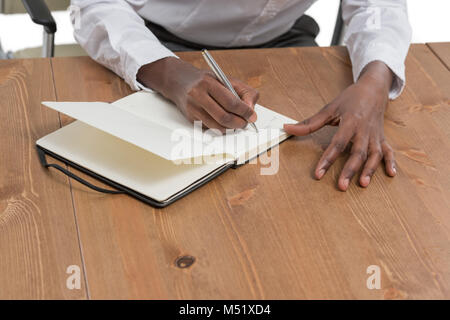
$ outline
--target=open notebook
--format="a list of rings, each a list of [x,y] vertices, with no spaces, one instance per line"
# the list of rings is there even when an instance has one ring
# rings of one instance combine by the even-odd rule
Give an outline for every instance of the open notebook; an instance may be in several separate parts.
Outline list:
[[[41,160],[46,166],[45,153],[98,179],[121,191],[136,197],[154,206],[163,207],[184,196],[231,167],[241,164],[268,150],[288,137],[282,129],[283,123],[296,123],[293,120],[259,105],[255,107],[258,117],[256,124],[259,130],[259,134],[250,127],[223,135],[218,135],[209,130],[203,131],[189,122],[173,104],[156,93],[137,92],[112,103],[96,102],[42,102],[46,106],[78,120],[40,139],[36,143]]]

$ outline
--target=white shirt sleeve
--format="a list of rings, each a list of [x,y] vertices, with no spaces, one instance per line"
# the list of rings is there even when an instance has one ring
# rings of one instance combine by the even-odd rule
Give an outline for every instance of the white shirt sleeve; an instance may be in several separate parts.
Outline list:
[[[124,0],[71,0],[71,15],[75,38],[88,54],[95,60],[113,71],[120,76],[135,90],[145,89],[136,79],[137,72],[141,66],[169,56],[176,57],[174,53],[164,47],[145,25],[144,21],[137,13],[130,3]]]
[[[406,2],[405,0],[343,0],[342,7],[343,19],[347,29],[344,38],[344,42],[347,46],[353,67],[353,73],[354,81],[356,81],[364,67],[369,63],[376,60],[382,61],[391,69],[394,74],[394,80],[389,95],[389,99],[394,99],[400,95],[405,85],[405,59],[408,51],[411,38],[411,28],[408,20]]]

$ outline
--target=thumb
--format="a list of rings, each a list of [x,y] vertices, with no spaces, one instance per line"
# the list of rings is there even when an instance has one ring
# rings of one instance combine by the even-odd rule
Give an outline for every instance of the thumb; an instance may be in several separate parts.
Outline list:
[[[284,124],[284,130],[289,134],[300,136],[304,136],[314,132],[318,130],[324,126],[330,121],[330,116],[328,111],[326,107],[311,117],[304,120],[296,124]]]
[[[253,109],[259,97],[259,92],[255,89],[238,80],[231,80],[231,82],[237,94],[240,96],[241,100]]]

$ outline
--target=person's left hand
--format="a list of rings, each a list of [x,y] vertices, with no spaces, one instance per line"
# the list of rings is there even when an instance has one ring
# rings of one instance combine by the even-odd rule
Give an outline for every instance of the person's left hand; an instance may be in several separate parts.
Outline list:
[[[368,187],[372,176],[382,160],[384,160],[387,175],[393,177],[396,173],[396,166],[393,150],[386,140],[384,135],[383,120],[393,76],[389,68],[383,62],[375,61],[367,65],[357,82],[345,89],[339,96],[313,116],[297,124],[285,124],[284,128],[287,133],[302,136],[307,135],[327,125],[334,125],[339,127],[330,144],[321,157],[315,169],[315,175],[317,179],[321,179],[329,168],[346,148],[348,144],[352,142],[350,155],[343,168],[338,181],[339,190],[346,191],[353,176],[363,167],[359,182],[362,187]]]

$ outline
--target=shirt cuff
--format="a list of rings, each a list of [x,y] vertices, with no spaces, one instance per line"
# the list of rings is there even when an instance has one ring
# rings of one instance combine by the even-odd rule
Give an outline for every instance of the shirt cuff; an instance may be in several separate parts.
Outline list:
[[[365,66],[371,62],[376,61],[381,61],[387,65],[394,74],[392,85],[389,94],[389,99],[396,99],[402,92],[405,85],[405,66],[403,62],[405,60],[398,57],[399,52],[387,45],[378,43],[370,43],[367,49],[358,54],[350,54],[351,56],[353,68],[353,76],[354,82],[356,82]]]
[[[148,42],[142,43],[137,43],[132,46],[135,48],[127,48],[127,56],[126,60],[128,60],[127,65],[125,69],[127,71],[124,76],[124,80],[129,84],[132,89],[136,91],[143,90],[153,92],[153,90],[145,86],[137,81],[137,74],[139,70],[142,66],[156,61],[168,57],[173,57],[178,58],[173,52],[161,45],[155,47],[153,43],[150,47]]]

